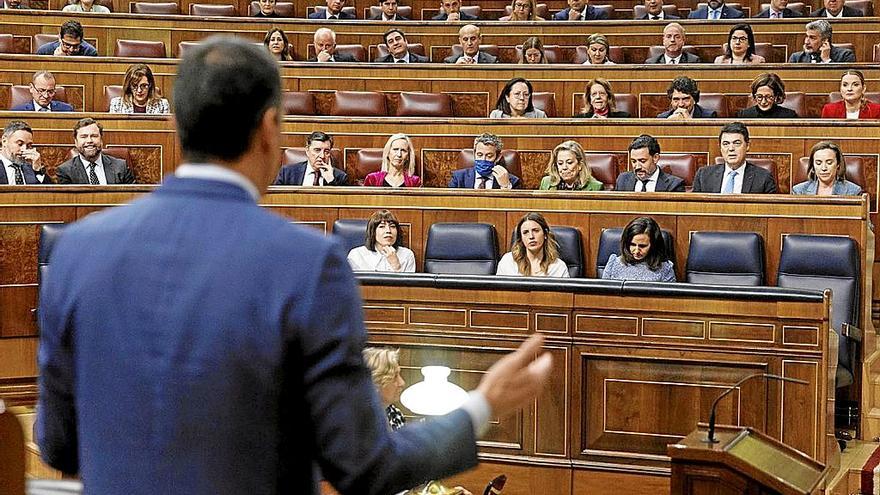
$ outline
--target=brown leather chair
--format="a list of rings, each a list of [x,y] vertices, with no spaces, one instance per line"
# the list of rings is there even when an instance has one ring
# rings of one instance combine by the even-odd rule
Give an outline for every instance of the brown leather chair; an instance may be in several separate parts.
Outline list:
[[[7,407],[4,401],[0,398],[0,442],[4,446],[0,451],[0,487],[4,487],[4,493],[26,493],[25,485],[26,455],[24,427],[16,416]]]
[[[103,100],[104,102],[103,111],[107,112],[109,110],[111,102],[114,97],[121,97],[123,93],[123,87],[119,85],[112,85],[108,86],[103,86]]]
[[[880,104],[880,92],[866,92],[865,95],[866,99],[872,102]],[[841,95],[839,91],[829,93],[828,102],[831,103],[839,101],[842,99]]]
[[[352,6],[342,7],[342,12],[348,13],[357,18],[356,8]],[[327,7],[325,6],[316,6],[306,9],[310,12],[320,12],[322,13],[326,11]]]
[[[470,5],[468,6],[461,6],[459,11],[478,17],[476,18],[481,18],[482,11],[481,6],[477,5]]]
[[[633,117],[639,117],[639,109],[637,97],[632,94],[624,93],[626,94],[615,94],[615,106],[618,111],[624,111],[628,113]]]
[[[293,164],[307,161],[306,148],[302,147],[293,147],[289,148],[286,148],[282,158],[282,165]],[[341,169],[343,168],[342,152],[338,148],[333,148],[330,153],[332,166]]]
[[[535,5],[535,12],[537,16],[542,18],[546,20],[549,18],[549,9],[546,3],[540,3]],[[512,15],[512,8],[509,4],[505,6],[505,16],[498,20],[510,20],[504,18]]]
[[[346,54],[351,56],[358,62],[363,62],[367,61],[367,54],[366,50],[362,45],[356,44],[348,44],[344,45],[336,45],[336,53],[342,54]],[[314,52],[313,44],[312,47],[310,51]]]
[[[151,14],[174,15],[179,14],[179,5],[175,2],[133,2],[130,8],[132,13],[147,14]]]
[[[444,117],[453,117],[452,102],[451,98],[448,94],[438,93],[401,92],[399,97],[396,116]]]
[[[867,180],[865,174],[865,167],[864,159],[859,156],[844,156],[846,170],[845,175],[846,179],[859,185],[864,190],[868,189],[866,186]],[[804,181],[808,180],[809,160],[809,156],[801,157],[794,169],[792,175],[792,186]]]
[[[115,11],[114,10],[113,4],[113,0],[95,0],[94,4],[100,5],[105,7],[111,12]]]
[[[408,50],[412,53],[424,56],[426,55],[425,49],[423,43],[408,43]],[[376,59],[383,57],[389,54],[388,48],[386,44],[382,43],[382,44],[377,45],[377,50]]]
[[[195,4],[190,4],[189,14],[195,16],[215,16],[232,17],[237,16],[236,6],[232,5],[208,4]]]
[[[727,101],[724,95],[720,93],[701,93],[698,104],[703,108],[707,110],[714,110],[720,119],[728,116]]]
[[[14,53],[14,38],[12,34],[0,34],[0,53]]]
[[[590,168],[592,176],[597,180],[602,182],[604,186],[603,190],[614,190],[618,174],[617,169],[617,164],[614,155],[609,153],[586,153],[586,161]]]
[[[59,38],[57,34],[50,34],[41,33],[33,35],[33,53],[36,53],[39,48],[44,45],[50,43],[57,41]]]
[[[499,55],[499,49],[497,45],[490,45],[480,44],[480,50],[496,57],[500,56]],[[460,44],[456,44],[451,46],[451,55],[459,56],[463,54],[463,50]]]
[[[746,156],[746,161],[754,165],[764,169],[771,173],[771,175],[773,178],[774,182],[777,182],[777,174],[775,166],[772,160],[768,158],[764,158],[750,157]],[[722,157],[715,157],[715,164],[724,164],[724,161]]]
[[[275,7],[275,12],[281,17],[294,17],[294,4],[291,2],[276,2]],[[259,6],[259,2],[255,1],[251,1],[249,9],[249,15],[252,16],[256,15],[260,10]]]
[[[533,105],[536,109],[540,109],[544,111],[548,118],[554,118],[557,116],[556,107],[555,93],[549,92],[536,92],[532,94],[532,99]]]
[[[558,45],[544,45],[544,51],[545,59],[548,64],[566,63],[563,48]],[[517,61],[520,62],[522,58],[522,45],[516,45],[517,57]]]
[[[880,43],[873,45],[873,62],[878,63],[880,63]]]
[[[200,41],[182,41],[178,43],[178,58],[182,58],[189,50],[193,49],[198,46],[203,42]]]
[[[805,117],[806,113],[806,94],[802,92],[785,92],[786,97],[781,106],[792,109],[801,117]],[[752,96],[749,96],[748,105],[750,107],[756,104]]]
[[[799,13],[803,16],[810,14],[811,7],[802,2],[789,2],[786,6],[786,8]],[[770,8],[770,3],[761,3],[759,12],[766,10]]]
[[[861,11],[865,17],[873,17],[873,0],[847,0],[843,3],[847,6],[857,10]]]
[[[355,177],[350,177],[349,180],[358,185],[362,185],[367,175],[381,170],[382,164],[383,148],[365,148],[357,151],[356,156],[356,163],[354,169]]]
[[[13,108],[31,101],[33,99],[28,86],[26,85],[15,85],[11,87],[9,109]],[[56,92],[53,99],[59,101],[68,102],[65,91],[63,86],[56,85]]]
[[[409,19],[413,19],[412,14],[412,7],[399,5],[397,11],[399,16],[405,17]],[[365,12],[367,18],[381,15],[382,11],[380,6],[374,5],[370,6],[368,12]]]
[[[165,44],[161,41],[153,41],[131,40],[117,39],[114,56],[119,57],[152,58],[166,58]]]
[[[377,92],[343,91],[335,91],[331,101],[330,115],[335,116],[349,116],[353,117],[358,116],[370,117],[387,116],[386,102],[384,94]]]
[[[285,115],[301,115],[312,116],[317,115],[313,95],[306,91],[283,91],[282,96],[282,104]]]
[[[694,155],[685,153],[661,153],[658,163],[658,166],[666,173],[674,175],[683,179],[685,183],[686,190],[690,191],[692,189],[694,177],[697,169],[697,160]]]
[[[667,15],[679,15],[677,6],[673,4],[664,4],[662,7],[662,11]],[[641,4],[635,5],[633,9],[634,13],[634,19],[638,19],[646,14],[647,10],[645,6]]]
[[[649,47],[648,58],[653,58],[661,55],[665,52],[665,48],[661,45],[655,45]],[[687,52],[698,56],[698,50],[692,45],[685,45],[682,49],[683,52]],[[703,62],[708,62],[704,60]],[[638,61],[641,63],[642,61]]]
[[[502,150],[501,154],[500,163],[502,165],[512,174],[522,178],[521,166],[518,154],[515,150]],[[470,168],[474,166],[474,154],[473,149],[463,149],[458,156],[458,169]]]

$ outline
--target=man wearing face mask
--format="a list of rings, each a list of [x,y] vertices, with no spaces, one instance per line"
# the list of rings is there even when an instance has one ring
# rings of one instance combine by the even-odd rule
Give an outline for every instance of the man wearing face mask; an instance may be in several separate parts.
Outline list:
[[[474,139],[474,167],[454,171],[449,184],[449,188],[490,189],[511,189],[520,187],[520,179],[511,173],[502,165],[498,164],[503,146],[501,139],[496,135],[485,133]]]
[[[0,161],[2,161],[2,169],[0,169],[0,185],[19,185],[53,183],[47,175],[39,153],[33,146],[33,132],[29,124],[23,121],[12,121],[4,128],[0,145]]]
[[[628,149],[630,163],[632,171],[625,172],[618,177],[615,190],[620,191],[651,192],[685,192],[685,181],[679,177],[663,172],[658,165],[661,149],[658,141],[652,136],[643,134],[633,140]]]
[[[307,161],[285,165],[279,172],[275,180],[274,185],[330,186],[348,186],[348,178],[345,172],[332,166],[331,157],[331,151],[333,144],[332,137],[324,132],[316,131],[308,135],[306,151]]]

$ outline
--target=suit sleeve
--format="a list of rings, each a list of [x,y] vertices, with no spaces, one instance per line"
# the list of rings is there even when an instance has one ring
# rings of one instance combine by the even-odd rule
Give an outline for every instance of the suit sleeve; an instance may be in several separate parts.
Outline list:
[[[273,185],[285,185],[289,184],[286,181],[287,177],[285,175],[285,167],[282,167],[279,171],[273,183]]]
[[[462,180],[460,175],[453,172],[450,181],[448,185],[449,188],[460,188],[464,187]]]
[[[119,182],[122,184],[135,184],[135,178],[133,173],[126,162],[123,159],[121,162],[122,167],[122,171]]]
[[[314,444],[317,448],[319,465],[325,478],[343,494],[381,494],[394,493],[430,479],[439,479],[476,465],[476,444],[469,414],[460,409],[434,420],[409,425],[391,434],[377,393],[361,355],[366,338],[362,318],[362,305],[357,286],[342,249],[335,245],[330,250],[315,257],[316,275],[311,282],[298,279],[297,286],[311,295],[289,309],[288,321],[304,321],[304,328],[297,328],[294,339],[301,354],[302,380]],[[333,294],[333,304],[326,304],[324,296]]]
[[[686,188],[684,180],[676,176],[671,176],[671,179],[675,185],[668,191],[673,192],[685,192]]]
[[[848,62],[852,63],[856,62],[855,56],[853,51],[851,50],[844,50],[840,62]]]
[[[775,182],[771,174],[767,173],[764,177],[762,188],[762,192],[767,193],[777,193],[777,187]]]
[[[833,106],[830,104],[825,104],[822,109],[821,116],[821,118],[834,118],[833,113]]]
[[[522,187],[522,182],[519,177],[516,176],[512,174],[509,175],[510,178],[512,189],[521,189]]]
[[[695,175],[693,183],[692,192],[707,192],[703,190],[702,180],[703,170],[707,167],[703,167],[698,169]]]
[[[624,191],[624,182],[625,174],[620,174],[617,178],[615,185],[615,191]]]
[[[57,184],[72,184],[73,182],[72,178],[69,173],[70,172],[70,168],[62,165],[58,168],[56,172],[56,176]]]
[[[347,173],[343,171],[336,169],[339,171],[334,171],[334,179],[332,185],[337,186],[347,186],[349,185]]]
[[[598,11],[597,10],[595,19],[598,20],[608,20],[609,18],[608,13],[604,11]]]

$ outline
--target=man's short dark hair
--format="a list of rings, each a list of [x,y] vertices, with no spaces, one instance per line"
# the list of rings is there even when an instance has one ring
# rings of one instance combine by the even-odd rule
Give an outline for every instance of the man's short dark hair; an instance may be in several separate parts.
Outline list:
[[[78,21],[70,20],[63,23],[60,30],[60,35],[62,39],[66,35],[70,36],[76,39],[82,40],[84,33],[82,26]]]
[[[644,148],[648,149],[650,155],[656,155],[660,154],[661,150],[659,143],[655,137],[646,134],[642,134],[633,140],[628,147],[628,151],[631,151]]]
[[[278,65],[265,48],[244,40],[227,37],[211,37],[207,41],[186,54],[180,63],[174,87],[174,110],[179,138],[185,159],[197,162],[206,162],[212,159],[234,160],[246,152],[254,132],[268,109],[274,107],[280,110],[281,92]]]
[[[75,139],[79,129],[92,125],[97,125],[100,135],[103,136],[103,127],[101,123],[96,120],[92,118],[83,118],[76,123],[73,128],[73,135]]]
[[[383,35],[383,40],[386,45],[388,44],[388,38],[391,34],[395,33],[399,33],[404,39],[405,42],[406,40],[406,36],[404,32],[400,29],[398,28],[393,28],[386,31]]]
[[[306,139],[306,147],[310,146],[312,142],[316,141],[321,142],[329,142],[332,148],[333,143],[333,139],[331,135],[325,133],[320,131],[313,131]]]
[[[700,92],[696,81],[686,76],[677,76],[672,82],[667,91],[667,95],[671,100],[673,91],[678,91],[689,95],[693,98],[695,102],[699,101]]]
[[[741,134],[746,142],[750,141],[749,132],[747,126],[741,122],[732,122],[723,126],[719,134],[719,142],[723,133]]]
[[[4,129],[2,135],[5,138],[7,138],[17,131],[23,130],[29,133],[33,134],[32,128],[30,126],[27,122],[19,120],[13,120],[8,123]]]

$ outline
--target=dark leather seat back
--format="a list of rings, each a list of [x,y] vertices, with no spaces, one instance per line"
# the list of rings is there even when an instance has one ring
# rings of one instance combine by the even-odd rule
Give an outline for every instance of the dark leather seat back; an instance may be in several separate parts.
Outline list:
[[[398,116],[442,117],[453,117],[452,102],[451,98],[448,94],[440,93],[400,92],[396,114]]]
[[[336,53],[348,55],[354,58],[358,62],[367,62],[367,52],[365,48],[361,45],[357,44],[346,44],[344,45],[336,45]],[[312,53],[315,49],[312,47]]]
[[[846,179],[860,186],[863,190],[867,190],[866,185],[867,182],[865,170],[866,166],[864,160],[861,156],[844,156],[846,170],[845,175]],[[808,180],[809,160],[809,156],[801,157],[793,171],[792,178],[792,185]]]
[[[552,118],[556,117],[556,104],[555,93],[549,92],[535,92],[532,96],[534,108],[539,109],[544,111],[548,118]]]
[[[764,284],[764,244],[761,236],[754,232],[693,232],[691,237],[686,269],[686,281],[690,283],[722,285],[760,286]]]
[[[104,104],[103,111],[107,112],[109,110],[111,102],[114,97],[121,97],[123,93],[123,90],[122,86],[116,85],[109,86],[103,86],[103,98]]]
[[[289,148],[286,148],[282,159],[282,165],[294,164],[307,161],[306,149],[303,147],[293,147]],[[331,165],[342,170],[343,166],[342,152],[339,149],[333,148],[330,153],[331,157]]]
[[[483,275],[494,275],[497,267],[498,253],[496,233],[494,226],[490,224],[476,223],[435,223],[429,228],[425,253],[425,272],[442,274]]]
[[[623,228],[606,228],[601,231],[597,252],[596,266],[597,278],[601,278],[609,258],[613,254],[620,255],[620,245]],[[670,260],[675,260],[674,247],[674,239],[670,232],[666,230],[661,230],[661,234],[664,242],[666,253],[665,259]]]
[[[43,224],[41,228],[38,252],[38,276],[40,281],[44,278],[51,258],[51,253],[64,228],[65,224]]]
[[[365,148],[357,151],[356,156],[355,177],[350,177],[350,181],[361,185],[368,174],[380,171],[382,166],[383,148]]]
[[[727,101],[723,94],[719,93],[701,93],[698,104],[704,109],[708,111],[716,111],[719,118],[728,117]]]
[[[45,44],[54,42],[59,40],[58,34],[37,33],[33,37],[33,53],[36,53],[39,48]]]
[[[150,14],[156,14],[175,15],[179,13],[179,5],[175,2],[133,2],[130,7],[131,13]]]
[[[857,10],[861,12],[864,17],[873,17],[874,6],[872,0],[847,0],[843,3],[847,6]]]
[[[0,53],[14,53],[14,38],[12,34],[0,34]]]
[[[567,264],[570,278],[579,278],[584,276],[584,259],[581,232],[575,228],[567,226],[552,226],[551,229],[557,241],[559,249],[559,257]]]
[[[639,117],[639,111],[638,100],[636,96],[632,94],[627,93],[625,94],[615,94],[615,106],[617,111],[623,111],[629,113],[633,117]]]
[[[307,91],[284,91],[282,94],[282,103],[285,115],[303,115],[312,116],[316,115],[316,110],[313,95]]]
[[[667,153],[661,153],[658,165],[664,172],[682,178],[686,186],[686,190],[690,190],[693,186],[693,182],[697,167],[697,161],[695,156],[691,154]]]
[[[365,245],[366,231],[369,220],[357,219],[339,219],[334,221],[332,234],[342,246],[348,252],[355,248]]]
[[[190,15],[199,16],[237,16],[236,6],[232,5],[212,4],[194,4],[190,4]]]
[[[330,115],[337,116],[364,116],[368,117],[385,116],[387,115],[386,103],[384,94],[377,92],[345,91],[335,91],[331,102]]]
[[[275,7],[275,11],[278,16],[283,17],[294,17],[294,6],[293,2],[276,2]],[[259,2],[256,1],[252,1],[249,8],[249,15],[253,16],[260,12]]]
[[[10,98],[9,110],[19,105],[27,103],[33,100],[33,99],[28,86],[24,85],[15,85],[11,87]],[[59,101],[67,102],[66,93],[63,86],[56,85],[56,92],[53,99]]]
[[[592,176],[597,180],[601,181],[604,185],[603,190],[614,190],[618,174],[616,160],[614,155],[609,153],[586,153],[586,161],[590,168]]]
[[[156,58],[166,58],[165,42],[159,41],[125,40],[121,39],[117,39],[114,53],[116,57]]]
[[[832,290],[831,326],[839,336],[839,357],[837,377],[837,387],[842,387],[853,383],[855,342],[840,334],[843,323],[859,327],[860,275],[859,248],[852,238],[841,236],[790,234],[784,236],[777,277],[777,286],[797,289]]]

